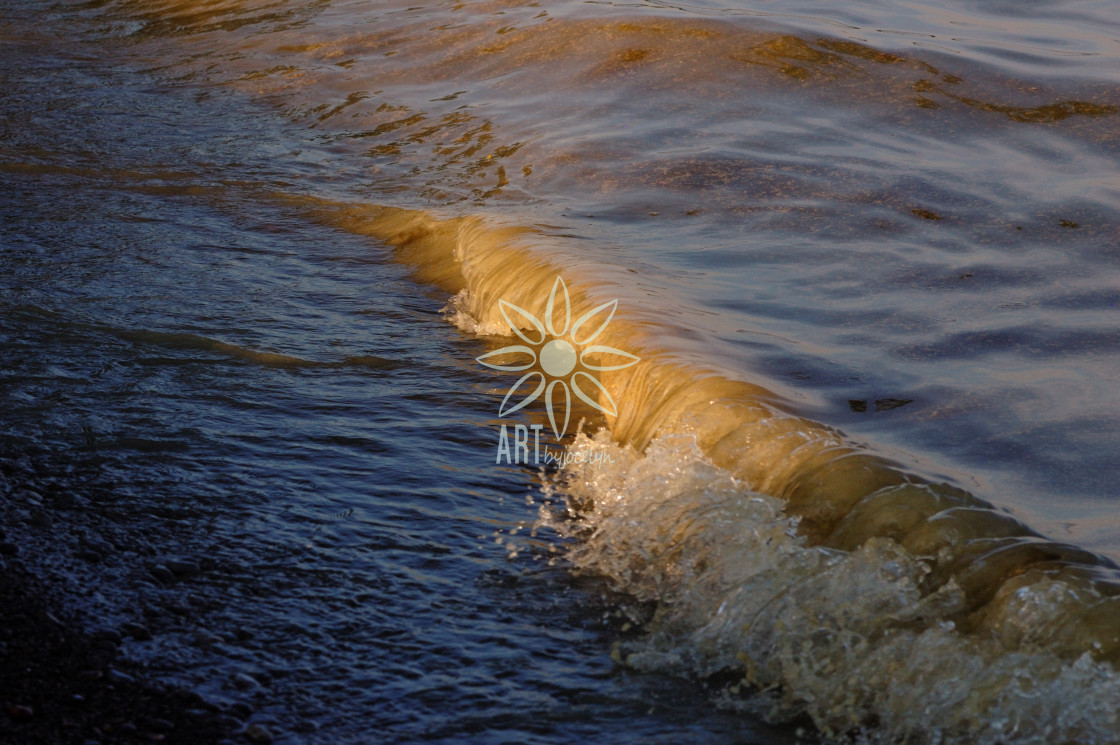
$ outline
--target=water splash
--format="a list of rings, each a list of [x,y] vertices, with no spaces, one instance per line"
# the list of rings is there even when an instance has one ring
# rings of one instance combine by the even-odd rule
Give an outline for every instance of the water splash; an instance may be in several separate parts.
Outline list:
[[[1069,659],[1030,642],[1009,646],[997,635],[965,634],[956,621],[966,606],[966,594],[953,579],[929,593],[923,589],[935,565],[929,557],[914,556],[891,538],[873,538],[851,552],[810,545],[780,500],[753,491],[706,458],[693,436],[677,435],[656,439],[643,454],[614,443],[603,430],[595,437],[579,436],[574,450],[609,450],[616,463],[573,464],[552,478],[547,491],[564,496],[568,509],[542,508],[540,523],[573,540],[565,557],[578,571],[603,575],[619,592],[657,605],[640,638],[621,644],[615,658],[630,668],[702,677],[734,675],[734,683],[722,687],[720,705],[786,721],[807,714],[828,737],[851,736],[868,743],[1102,743],[1115,741],[1120,705],[1120,677],[1109,663],[1094,661],[1088,652]],[[1024,631],[1068,617],[1070,599],[1081,591],[1058,578],[1017,588],[1007,621]]]

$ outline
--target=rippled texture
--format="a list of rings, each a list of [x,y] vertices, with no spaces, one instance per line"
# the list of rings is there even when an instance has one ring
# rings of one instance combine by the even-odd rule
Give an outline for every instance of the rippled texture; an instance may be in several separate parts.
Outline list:
[[[1065,506],[1079,518],[1099,518],[1110,495],[1116,372],[1117,118],[1116,45],[1106,34],[1112,20],[1080,5],[1056,24],[1050,16],[983,10],[894,9],[893,27],[845,12],[737,7],[539,7],[514,3],[414,6],[354,4],[217,4],[201,15],[191,4],[124,4],[137,48],[162,75],[194,85],[218,85],[265,103],[305,130],[332,175],[315,178],[317,193],[411,207],[438,207],[518,225],[545,225],[573,239],[546,245],[561,262],[609,277],[630,305],[681,320],[674,346],[694,359],[739,377],[742,371],[801,402],[807,412],[888,444],[937,452],[942,467],[974,476],[1052,530],[1064,530],[1072,514],[1048,511],[1049,496],[1058,489],[1085,500]],[[1073,536],[1108,551],[1116,526],[1093,528],[1080,520]],[[874,406],[888,400],[904,402],[906,409]]]
[[[19,4],[3,28],[5,440],[15,476],[5,493],[15,521],[37,522],[17,478],[44,479],[86,495],[73,522],[45,539],[81,547],[106,533],[121,556],[102,573],[73,568],[102,617],[126,620],[140,608],[158,632],[155,644],[129,651],[214,696],[250,699],[294,741],[366,742],[373,727],[390,740],[479,741],[781,741],[794,735],[758,722],[807,715],[824,732],[884,741],[1109,741],[1116,725],[1115,500],[1118,215],[1116,21],[1105,4],[1059,3],[1041,7],[807,3],[589,4],[123,0],[58,6],[37,21]],[[618,455],[618,467],[564,474],[547,499],[573,511],[527,542],[507,534],[533,517],[522,496],[536,490],[530,472],[493,465],[503,381],[486,376],[472,359],[505,343],[500,298],[538,313],[558,273],[567,278],[578,306],[618,297],[621,311],[604,341],[639,354],[643,365],[601,377],[620,405],[597,446]],[[175,553],[207,557],[199,577],[164,586],[147,569]],[[532,568],[559,551],[583,576]],[[621,636],[619,670],[605,652]]]
[[[493,466],[490,385],[472,361],[478,343],[455,332],[439,317],[448,295],[411,281],[384,245],[322,228],[260,197],[299,170],[297,148],[268,118],[171,94],[135,72],[99,70],[97,60],[64,57],[48,34],[28,32],[5,48],[6,131],[3,154],[2,397],[0,516],[7,538],[72,596],[92,631],[140,622],[154,634],[152,642],[126,640],[123,651],[161,678],[186,684],[213,701],[250,707],[252,718],[286,743],[630,741],[636,731],[650,740],[716,742],[789,736],[712,710],[699,687],[619,673],[605,653],[612,609],[598,600],[598,583],[572,581],[562,569],[544,569],[511,534],[535,515],[523,497],[533,485],[528,472]],[[75,558],[93,551],[100,563]]]

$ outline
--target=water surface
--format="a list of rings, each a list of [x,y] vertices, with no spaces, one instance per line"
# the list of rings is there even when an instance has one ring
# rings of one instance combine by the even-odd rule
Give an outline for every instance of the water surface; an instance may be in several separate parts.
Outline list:
[[[98,626],[143,619],[157,635],[126,652],[213,698],[248,702],[284,742],[790,741],[811,718],[825,734],[861,731],[869,740],[1105,742],[1115,730],[1115,510],[1120,214],[1118,32],[1108,4],[690,3],[193,2],[14,4],[2,23],[4,447],[15,474],[4,487],[13,523],[65,550],[43,563],[78,589]],[[557,274],[566,278],[574,305],[618,299],[612,341],[644,358],[623,377],[603,376],[620,416],[589,419],[613,433],[563,444],[612,454],[614,465],[550,475],[493,461],[500,425],[543,420],[540,404],[511,419],[496,416],[512,377],[486,371],[473,358],[508,343],[499,298],[540,313]],[[975,508],[939,555],[918,553],[887,516]],[[42,482],[81,497],[46,529],[32,519]],[[93,567],[68,557],[92,544],[108,557]],[[179,557],[200,568],[169,580],[159,571]],[[917,487],[858,503],[901,479]]]

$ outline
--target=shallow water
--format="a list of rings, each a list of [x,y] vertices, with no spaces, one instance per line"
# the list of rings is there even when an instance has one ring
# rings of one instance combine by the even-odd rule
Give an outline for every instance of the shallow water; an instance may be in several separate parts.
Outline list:
[[[13,5],[2,22],[4,443],[13,471],[4,491],[16,523],[37,508],[25,482],[78,491],[78,507],[28,535],[71,548],[98,544],[109,557],[95,569],[61,556],[44,562],[78,588],[99,625],[145,618],[157,637],[126,652],[215,699],[248,701],[285,742],[453,741],[785,742],[808,713],[823,731],[919,741],[1109,741],[1120,679],[1112,671],[1114,579],[1107,562],[1060,547],[1029,565],[983,555],[973,542],[1020,534],[977,516],[932,559],[895,554],[901,533],[858,547],[876,519],[966,492],[1045,535],[1117,560],[1115,508],[1120,214],[1118,28],[1106,3],[1061,3],[1031,10],[1004,4],[630,3],[117,2]],[[499,298],[541,314],[557,273],[566,279],[577,316],[594,299],[620,301],[607,343],[640,355],[641,364],[602,379],[618,403],[618,417],[577,409],[615,436],[562,444],[616,459],[543,478],[533,468],[494,463],[501,424],[545,422],[540,401],[511,419],[496,416],[513,375],[487,372],[474,358],[509,343]],[[851,508],[897,473],[947,486]],[[164,583],[149,570],[179,555],[200,563],[200,573]],[[726,682],[743,678],[782,692],[780,703]],[[820,458],[856,446],[861,472]],[[852,668],[841,650],[857,649],[869,662]]]

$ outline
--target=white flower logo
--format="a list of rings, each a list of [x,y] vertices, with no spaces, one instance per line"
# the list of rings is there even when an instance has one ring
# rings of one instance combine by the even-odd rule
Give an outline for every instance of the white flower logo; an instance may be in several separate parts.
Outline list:
[[[572,393],[586,404],[609,415],[617,416],[617,406],[608,391],[595,377],[578,367],[597,372],[622,370],[639,362],[640,358],[616,348],[592,343],[606,328],[613,318],[619,301],[615,300],[597,306],[571,324],[571,306],[567,286],[558,275],[548,299],[543,322],[531,313],[504,300],[499,301],[500,312],[513,332],[526,343],[504,347],[476,358],[479,363],[494,370],[521,372],[539,365],[540,369],[527,372],[506,392],[498,416],[504,417],[525,407],[544,394],[547,413],[552,428],[558,438],[563,436],[568,428]],[[487,360],[513,355],[528,355],[529,362],[521,364],[496,364]],[[535,382],[535,388],[518,403],[510,406],[510,400],[521,386],[530,381]],[[620,364],[593,364],[587,359],[595,355],[612,355],[622,359]],[[511,318],[511,312],[527,322],[536,333],[532,339]],[[558,328],[554,320],[559,301],[562,305],[562,323]],[[603,314],[606,318],[596,327],[592,321]],[[605,406],[588,394],[598,392]],[[558,423],[557,411],[562,405],[563,419]]]

